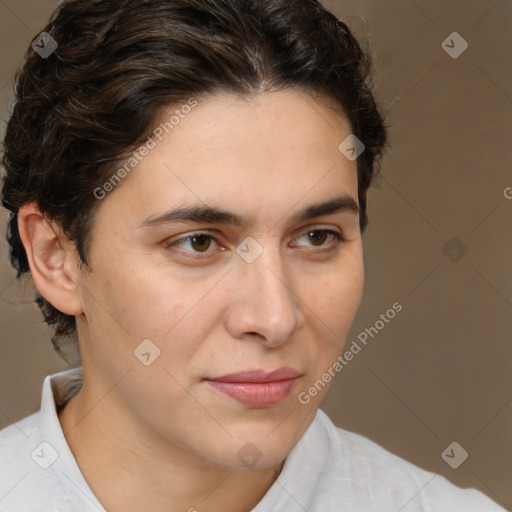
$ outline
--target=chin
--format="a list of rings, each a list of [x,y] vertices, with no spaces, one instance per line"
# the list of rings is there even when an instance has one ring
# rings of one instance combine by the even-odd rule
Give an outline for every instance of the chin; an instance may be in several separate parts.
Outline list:
[[[209,445],[209,454],[203,453],[203,458],[208,459],[211,463],[233,469],[262,469],[271,468],[277,466],[287,457],[293,446],[284,440],[276,437],[276,439],[272,441],[263,437],[262,439],[251,437],[232,439],[222,446],[218,446],[211,452],[212,447]]]

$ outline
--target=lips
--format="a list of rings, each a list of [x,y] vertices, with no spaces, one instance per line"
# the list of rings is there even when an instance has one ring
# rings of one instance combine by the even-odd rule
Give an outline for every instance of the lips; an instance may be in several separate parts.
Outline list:
[[[225,394],[251,408],[264,408],[273,406],[279,403],[289,394],[298,378],[301,376],[301,372],[289,367],[284,367],[271,372],[266,372],[263,370],[254,370],[229,374],[218,377],[210,378],[205,380],[208,384],[218,391]]]
[[[284,367],[268,373],[262,370],[253,370],[244,372],[234,373],[208,379],[208,380],[218,382],[238,382],[259,383],[280,381],[284,380],[297,378],[301,375],[300,372],[290,367]]]

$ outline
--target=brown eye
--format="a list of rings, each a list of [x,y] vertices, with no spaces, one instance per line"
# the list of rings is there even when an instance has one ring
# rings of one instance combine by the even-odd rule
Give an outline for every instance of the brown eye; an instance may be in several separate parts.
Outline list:
[[[216,254],[215,247],[218,243],[215,237],[206,232],[196,232],[189,235],[165,244],[166,249],[177,248],[185,256],[193,258],[203,258],[212,257]],[[299,239],[307,237],[308,243],[305,247],[314,248],[319,248],[315,252],[327,251],[336,249],[338,245],[346,241],[344,235],[337,231],[325,229],[310,229],[302,234]],[[221,245],[218,250],[222,251],[225,250]],[[330,238],[332,243],[327,243]],[[212,240],[214,244],[212,249]]]
[[[318,229],[312,230],[310,229],[301,235],[299,239],[303,238],[308,237],[309,242],[311,247],[315,247],[324,248],[327,250],[336,248],[340,243],[347,242],[343,234],[339,232],[332,230],[322,229]],[[335,240],[331,244],[325,243],[330,236]]]
[[[182,248],[184,253],[189,253],[190,256],[203,254],[208,255],[215,251],[209,250],[212,245],[212,240],[216,242],[216,238],[207,233],[198,232],[166,244],[165,247],[169,249],[173,247]]]
[[[190,239],[191,247],[198,250],[200,252],[204,252],[210,247],[211,243],[211,236],[203,234],[196,236],[191,236]]]
[[[324,231],[318,230],[308,231],[308,235],[314,244],[315,245],[319,246],[323,245],[328,234]]]

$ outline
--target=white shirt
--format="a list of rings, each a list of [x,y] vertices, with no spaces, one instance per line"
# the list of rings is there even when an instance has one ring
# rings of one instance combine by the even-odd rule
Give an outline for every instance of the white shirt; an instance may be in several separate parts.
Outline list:
[[[252,512],[505,512],[505,510],[476,489],[460,489],[441,476],[424,470],[400,458],[361,435],[337,428],[320,409],[310,426],[286,459],[283,469],[277,480]],[[41,407],[39,411],[0,431],[0,512],[96,512],[105,510],[87,484],[65,439],[57,414],[56,405],[62,406],[78,391],[82,383],[81,367],[46,376],[43,384]],[[201,511],[200,503],[196,508]]]

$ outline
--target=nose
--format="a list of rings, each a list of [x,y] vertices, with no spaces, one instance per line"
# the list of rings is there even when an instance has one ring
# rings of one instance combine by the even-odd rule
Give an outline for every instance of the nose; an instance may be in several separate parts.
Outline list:
[[[304,323],[304,316],[300,307],[301,301],[294,291],[294,284],[282,261],[278,249],[265,248],[262,254],[252,263],[247,263],[241,259],[237,263],[231,277],[234,283],[231,304],[227,318],[226,326],[231,335],[236,339],[257,339],[269,347],[277,347],[285,343]]]

